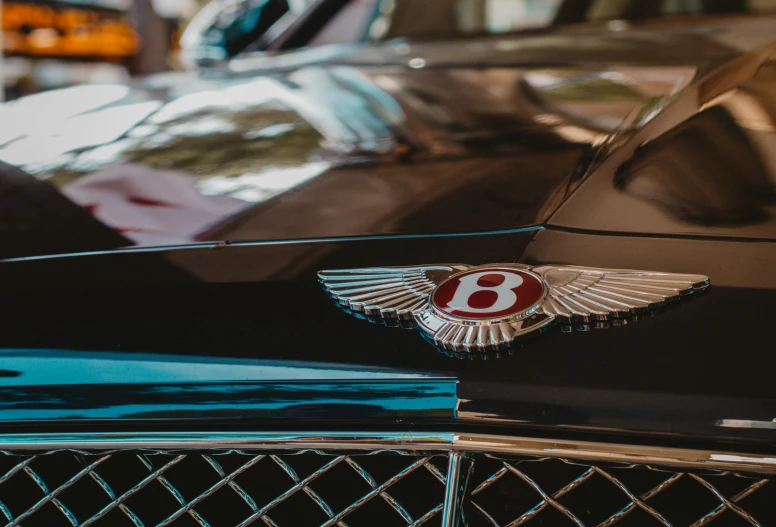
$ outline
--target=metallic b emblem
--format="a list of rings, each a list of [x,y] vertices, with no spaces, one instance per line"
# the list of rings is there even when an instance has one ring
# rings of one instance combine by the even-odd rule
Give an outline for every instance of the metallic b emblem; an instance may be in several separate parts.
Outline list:
[[[437,287],[431,298],[432,305],[441,312],[465,319],[488,319],[499,316],[509,316],[524,311],[537,304],[543,296],[544,288],[541,279],[535,274],[517,269],[504,267],[505,268],[487,268],[464,272],[451,277]]]
[[[441,348],[462,352],[494,350],[504,347],[521,337],[547,327],[556,321],[575,322],[588,322],[624,319],[649,310],[709,286],[709,278],[705,276],[555,265],[532,267],[519,264],[494,264],[474,267],[462,264],[425,266],[372,268],[320,271],[319,278],[330,295],[346,308],[370,317],[413,321],[424,335]]]

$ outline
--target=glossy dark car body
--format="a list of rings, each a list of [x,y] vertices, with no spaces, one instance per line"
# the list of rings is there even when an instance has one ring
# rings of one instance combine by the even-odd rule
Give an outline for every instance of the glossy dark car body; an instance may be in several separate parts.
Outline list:
[[[3,310],[0,416],[4,431],[305,429],[484,430],[527,435],[601,437],[620,442],[734,442],[740,451],[773,444],[776,410],[773,381],[775,339],[769,320],[776,301],[775,145],[776,20],[723,19],[678,26],[641,27],[624,33],[593,29],[437,43],[325,48],[236,61],[214,78],[157,78],[99,101],[89,96],[82,112],[63,117],[0,147],[4,192],[0,276]],[[436,351],[415,332],[369,323],[341,312],[319,287],[315,273],[321,269],[441,263],[565,263],[584,266],[705,274],[711,278],[711,290],[656,316],[609,328],[559,326],[510,353],[461,360]],[[148,177],[196,194],[185,205],[170,203],[170,193],[146,182]],[[176,216],[157,231],[143,222],[148,210]],[[201,197],[211,215],[188,222],[186,214]],[[214,195],[242,201],[215,206]],[[31,110],[21,102],[5,112]]]

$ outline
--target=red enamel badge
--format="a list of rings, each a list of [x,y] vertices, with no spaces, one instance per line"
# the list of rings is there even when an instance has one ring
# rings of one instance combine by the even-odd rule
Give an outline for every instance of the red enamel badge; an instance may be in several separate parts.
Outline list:
[[[502,267],[482,267],[475,270],[462,272],[447,279],[435,290],[431,298],[432,305],[438,310],[451,316],[481,320],[513,316],[524,312],[538,303],[544,297],[544,288],[540,277],[530,272]]]
[[[474,267],[461,264],[408,267],[387,267],[322,271],[317,274],[329,294],[347,310],[374,318],[411,320],[424,335],[440,348],[462,352],[494,350],[507,346],[522,336],[545,328],[556,321],[575,322],[603,322],[613,319],[624,319],[708,287],[710,279],[706,276],[556,265],[529,266],[520,264],[493,264]]]

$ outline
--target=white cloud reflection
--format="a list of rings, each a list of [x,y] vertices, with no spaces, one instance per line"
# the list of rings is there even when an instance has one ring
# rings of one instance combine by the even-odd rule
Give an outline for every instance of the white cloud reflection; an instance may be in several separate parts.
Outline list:
[[[169,122],[193,114],[200,110],[219,108],[235,110],[259,105],[279,96],[287,90],[281,83],[271,79],[260,79],[254,81],[212,90],[198,92],[183,95],[167,104],[158,112],[149,119],[148,123],[156,124]]]
[[[37,135],[60,127],[62,123],[75,116],[101,107],[124,98],[129,92],[129,87],[116,85],[87,85],[58,90],[54,90],[28,96],[21,99],[0,105],[0,145],[29,136]]]
[[[326,162],[312,162],[299,167],[285,168],[272,168],[256,173],[249,173],[235,177],[214,177],[200,182],[199,187],[200,192],[205,195],[225,195],[245,201],[256,203],[267,200],[319,175],[329,168],[330,164]]]
[[[172,136],[204,136],[216,133],[226,133],[235,131],[237,128],[234,124],[224,119],[213,117],[203,117],[196,120],[170,126],[164,131]]]
[[[36,116],[28,114],[14,118],[12,114],[10,123],[19,123],[19,133],[15,139],[0,150],[0,160],[13,165],[46,164],[66,153],[83,148],[105,144],[118,140],[132,127],[147,117],[161,106],[160,102],[151,101],[111,107],[73,115],[76,108],[83,109],[86,105],[69,106],[69,112],[60,111],[53,105],[47,104],[36,110],[45,113],[48,107],[55,114],[52,119],[49,115]],[[29,125],[23,124],[29,120],[35,120],[35,124]]]

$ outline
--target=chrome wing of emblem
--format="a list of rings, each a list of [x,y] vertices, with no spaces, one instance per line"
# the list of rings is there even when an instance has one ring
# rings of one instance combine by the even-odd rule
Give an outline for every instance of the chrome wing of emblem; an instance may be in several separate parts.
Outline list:
[[[561,265],[545,265],[534,267],[518,264],[492,264],[480,266],[450,264],[407,267],[390,267],[319,271],[318,276],[327,292],[343,307],[368,317],[414,321],[420,331],[439,348],[460,352],[497,350],[528,334],[545,329],[555,322],[600,322],[621,320],[644,313],[708,287],[710,283],[708,276],[643,271],[591,268]]]

